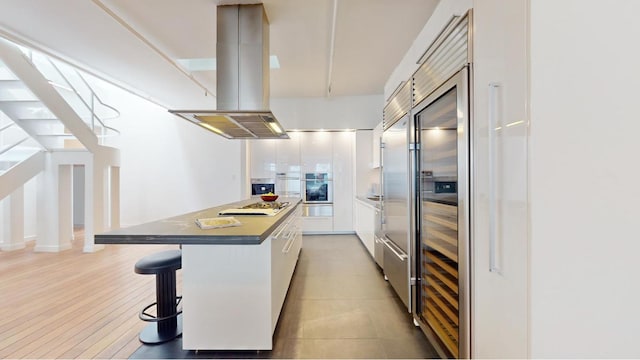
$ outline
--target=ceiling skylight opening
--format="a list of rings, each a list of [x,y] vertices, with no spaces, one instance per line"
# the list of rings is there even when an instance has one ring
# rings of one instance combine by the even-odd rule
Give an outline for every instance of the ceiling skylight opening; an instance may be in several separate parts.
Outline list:
[[[177,63],[189,72],[214,71],[217,69],[216,62],[216,58],[187,58],[183,59],[176,59]],[[269,57],[270,69],[279,69],[280,65],[278,57],[276,55],[272,55]]]

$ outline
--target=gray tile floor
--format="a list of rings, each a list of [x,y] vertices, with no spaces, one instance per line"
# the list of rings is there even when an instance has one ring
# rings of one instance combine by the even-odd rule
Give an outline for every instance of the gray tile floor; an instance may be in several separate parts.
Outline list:
[[[181,349],[181,339],[165,344],[152,346],[142,345],[130,358],[319,358],[326,359],[349,358],[392,359],[403,358],[438,358],[437,354],[420,330],[413,325],[410,314],[384,279],[380,270],[355,235],[326,235],[322,236],[304,236],[303,247],[274,337],[274,349],[270,351],[249,352],[245,351],[185,351]]]

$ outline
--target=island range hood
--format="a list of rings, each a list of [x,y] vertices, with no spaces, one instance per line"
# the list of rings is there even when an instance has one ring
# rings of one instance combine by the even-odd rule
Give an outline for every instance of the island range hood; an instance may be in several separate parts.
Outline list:
[[[170,110],[168,111],[208,130],[230,139],[247,139],[290,138],[269,109],[269,24],[262,4],[251,4],[249,5],[217,5],[216,81],[217,93],[217,110]]]

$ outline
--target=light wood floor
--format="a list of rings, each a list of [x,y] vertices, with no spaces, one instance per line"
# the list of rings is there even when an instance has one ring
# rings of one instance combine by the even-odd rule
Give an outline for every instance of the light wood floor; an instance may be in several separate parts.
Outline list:
[[[178,247],[158,245],[107,245],[104,250],[89,254],[82,253],[82,233],[77,233],[73,249],[58,253],[33,253],[33,243],[23,250],[8,252],[0,252],[0,358],[128,358],[140,345],[137,335],[146,324],[138,319],[137,315],[140,309],[155,300],[155,280],[153,275],[141,275],[134,273],[133,267],[137,260],[150,253]],[[178,289],[180,289],[181,277],[178,271]]]

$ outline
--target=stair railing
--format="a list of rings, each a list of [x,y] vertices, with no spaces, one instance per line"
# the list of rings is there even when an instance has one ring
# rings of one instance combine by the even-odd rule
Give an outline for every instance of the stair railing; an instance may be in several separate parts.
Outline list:
[[[105,129],[112,131],[120,135],[120,131],[105,124],[103,121],[119,117],[120,113],[116,108],[103,102],[79,71],[74,69],[75,72],[89,90],[91,96],[89,104],[74,86],[64,73],[60,69],[51,59],[47,57],[48,61],[64,81],[74,94],[76,94],[85,107],[90,111],[91,115],[90,127],[95,133],[95,122],[97,121],[101,127],[101,133],[98,137],[101,139],[108,136],[106,133]],[[111,117],[105,117],[101,118],[96,112],[96,101],[101,105],[113,111],[115,115]]]

